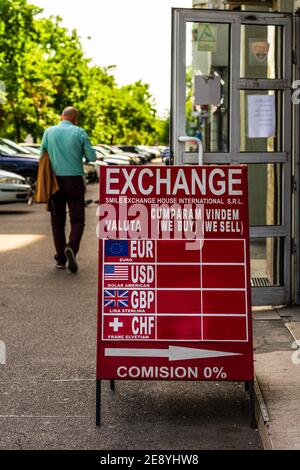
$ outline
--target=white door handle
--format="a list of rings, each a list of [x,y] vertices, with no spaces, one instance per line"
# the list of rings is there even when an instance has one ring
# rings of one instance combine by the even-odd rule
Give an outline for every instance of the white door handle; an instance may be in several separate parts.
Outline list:
[[[178,141],[182,143],[193,142],[197,144],[198,146],[198,153],[199,151],[198,158],[198,163],[201,167],[204,163],[204,151],[202,142],[199,138],[195,137],[185,136],[180,136],[178,139]]]

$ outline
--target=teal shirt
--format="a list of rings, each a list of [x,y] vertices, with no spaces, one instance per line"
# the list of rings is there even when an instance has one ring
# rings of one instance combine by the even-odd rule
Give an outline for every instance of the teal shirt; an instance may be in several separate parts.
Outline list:
[[[81,128],[73,124],[67,120],[62,120],[59,125],[47,129],[44,134],[41,146],[41,156],[44,151],[48,152],[54,173],[58,176],[84,176],[83,162],[84,156],[87,162],[96,161],[96,154],[90,143],[87,133]]]

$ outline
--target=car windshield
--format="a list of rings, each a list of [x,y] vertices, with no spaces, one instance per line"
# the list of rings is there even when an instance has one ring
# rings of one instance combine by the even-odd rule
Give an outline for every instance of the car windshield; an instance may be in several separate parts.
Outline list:
[[[16,152],[2,141],[0,141],[0,150],[3,154],[10,155],[15,155]]]
[[[2,142],[5,144],[9,147],[16,153],[16,152],[21,154],[30,155],[31,153],[29,150],[21,146],[20,146],[14,142],[8,139],[1,139],[1,144]]]
[[[103,151],[103,150],[98,147],[93,147],[96,152],[97,156],[97,158],[101,158],[109,156]]]
[[[97,149],[102,153],[107,156],[111,155],[113,152],[106,146],[101,145],[97,146]]]
[[[26,147],[24,148],[30,152],[28,153],[39,155],[40,153],[40,148],[36,147]]]

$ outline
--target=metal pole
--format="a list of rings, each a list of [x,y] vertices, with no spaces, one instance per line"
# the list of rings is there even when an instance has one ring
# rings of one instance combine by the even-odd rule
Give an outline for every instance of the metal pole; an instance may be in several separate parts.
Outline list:
[[[111,391],[115,391],[115,381],[116,380],[112,379],[110,381],[110,387]]]
[[[257,429],[257,423],[255,413],[255,396],[254,385],[254,381],[250,381],[252,382],[248,382],[249,388],[249,395],[250,421],[250,425],[252,429]]]
[[[99,427],[101,426],[101,380],[97,379],[96,380],[96,426]]]

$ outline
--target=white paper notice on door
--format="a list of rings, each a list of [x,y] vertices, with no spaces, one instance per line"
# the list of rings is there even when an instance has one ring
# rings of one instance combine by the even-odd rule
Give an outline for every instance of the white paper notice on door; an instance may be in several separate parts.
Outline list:
[[[220,76],[213,75],[211,76],[195,75],[194,80],[194,93],[195,105],[212,105],[219,106],[221,99],[221,80]]]
[[[271,95],[249,95],[248,98],[248,138],[268,138],[274,136],[276,133],[276,119],[275,100],[275,96]]]

